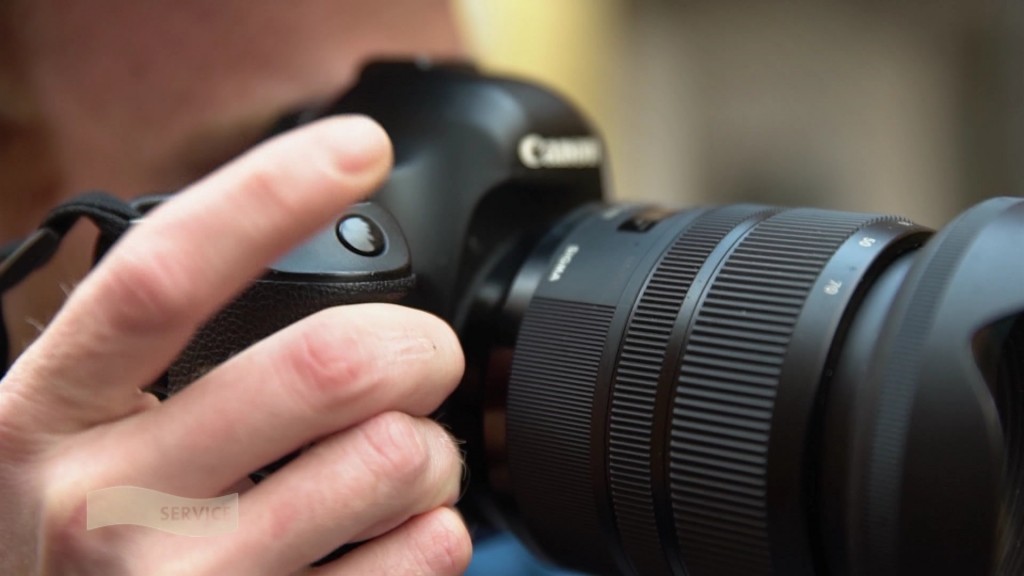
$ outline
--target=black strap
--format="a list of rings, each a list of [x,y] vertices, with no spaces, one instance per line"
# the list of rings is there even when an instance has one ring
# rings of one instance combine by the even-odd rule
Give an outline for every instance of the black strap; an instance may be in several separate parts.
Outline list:
[[[105,192],[95,191],[82,194],[58,206],[51,211],[37,230],[20,242],[7,245],[0,252],[0,295],[18,284],[33,272],[48,262],[56,251],[60,243],[78,220],[83,217],[87,218],[98,227],[100,234],[100,247],[109,247],[128,229],[133,221],[141,218],[142,213],[131,205]],[[0,370],[1,375],[9,362],[9,342],[3,322],[3,313],[0,307],[0,359],[4,360]]]

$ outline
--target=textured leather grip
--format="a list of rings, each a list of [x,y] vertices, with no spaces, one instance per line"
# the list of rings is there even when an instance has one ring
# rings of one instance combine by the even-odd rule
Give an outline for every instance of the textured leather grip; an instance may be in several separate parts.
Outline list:
[[[286,282],[263,279],[256,282],[197,332],[196,336],[167,372],[167,394],[174,393],[245,348],[289,325],[320,310],[340,305],[370,302],[394,302],[406,295],[413,287],[414,277],[410,275],[394,279],[373,281],[337,282],[312,281],[308,282]]]

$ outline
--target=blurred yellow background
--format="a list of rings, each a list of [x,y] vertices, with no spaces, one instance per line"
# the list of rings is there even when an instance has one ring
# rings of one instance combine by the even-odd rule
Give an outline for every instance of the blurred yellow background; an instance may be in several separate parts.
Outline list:
[[[486,70],[536,79],[571,97],[606,135],[612,168],[609,182],[615,197],[681,204],[734,202],[745,200],[900,213],[932,226],[939,226],[968,205],[990,195],[1019,194],[1024,175],[1024,162],[1017,161],[1024,149],[1024,67],[1024,4],[846,2],[713,0],[455,0],[468,45]]]

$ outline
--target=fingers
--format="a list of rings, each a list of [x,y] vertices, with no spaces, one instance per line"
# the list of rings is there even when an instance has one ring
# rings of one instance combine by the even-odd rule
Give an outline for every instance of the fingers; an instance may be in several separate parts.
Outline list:
[[[391,157],[388,140],[378,125],[362,117],[326,119],[260,146],[158,208],[116,245],[96,270],[77,288],[52,324],[15,365],[5,381],[5,391],[49,412],[33,416],[61,429],[73,429],[116,418],[140,407],[139,387],[148,384],[169,364],[197,327],[272,260],[338,215],[347,205],[371,192],[386,176]]]
[[[428,313],[392,305],[369,304],[340,307],[323,311],[253,345],[155,409],[81,435],[81,441],[91,444],[92,484],[135,482],[147,487],[190,496],[214,495],[243,476],[314,440],[355,425],[385,411],[396,410],[422,416],[432,412],[456,386],[462,374],[463,359],[457,338],[446,324]]]
[[[189,564],[202,566],[213,573],[265,574],[270,575],[289,573],[324,556],[342,544],[389,531],[412,517],[442,506],[453,505],[458,495],[462,471],[461,459],[451,438],[433,421],[390,411],[349,430],[325,439],[244,495],[239,504],[239,529],[230,538],[185,544],[181,553],[195,557]]]
[[[472,552],[472,541],[459,514],[450,508],[438,508],[411,519],[393,531],[371,542],[365,544],[329,565],[310,570],[307,576],[389,576],[399,574],[408,574],[438,576],[462,575],[468,567]]]

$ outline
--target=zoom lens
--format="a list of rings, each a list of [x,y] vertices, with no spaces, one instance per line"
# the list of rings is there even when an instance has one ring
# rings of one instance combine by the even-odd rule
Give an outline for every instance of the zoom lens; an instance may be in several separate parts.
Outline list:
[[[1007,453],[1003,510],[1003,516],[1000,520],[1000,563],[1003,574],[1024,574],[1024,315],[1005,323],[1010,325],[1008,335],[1002,339],[1002,348],[999,352],[993,392],[996,402]]]
[[[979,374],[977,334],[996,319],[1024,311],[1024,275],[995,265],[1013,255],[988,244],[1024,245],[1024,202],[1005,198],[979,206],[931,240],[928,230],[895,216],[743,205],[672,212],[633,206],[590,206],[565,219],[522,260],[496,267],[477,299],[500,303],[500,313],[471,323],[470,334],[492,333],[469,352],[481,392],[480,457],[470,464],[485,480],[504,517],[545,556],[561,564],[596,573],[718,575],[907,574],[924,565],[943,573],[1019,573],[1021,509],[1021,328],[990,332],[998,385],[987,384]],[[1017,288],[977,282],[983,269]]]

